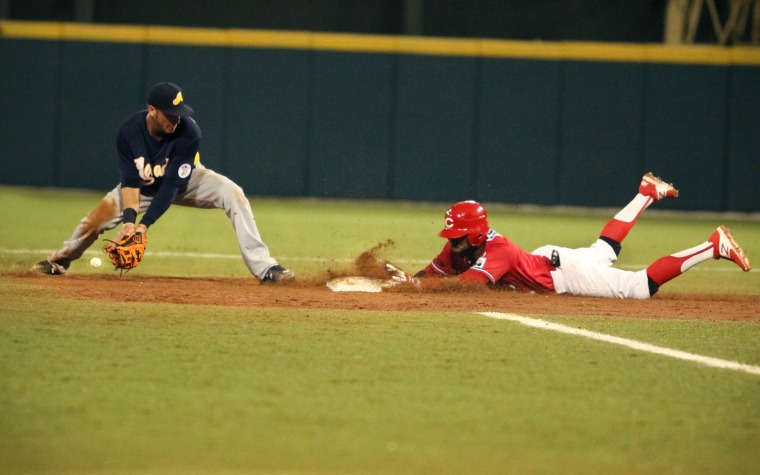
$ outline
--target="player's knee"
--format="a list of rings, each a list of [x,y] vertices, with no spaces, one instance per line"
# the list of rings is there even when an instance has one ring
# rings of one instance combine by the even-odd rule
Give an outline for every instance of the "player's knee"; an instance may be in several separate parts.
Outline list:
[[[236,185],[234,185],[234,198],[239,201],[242,202],[247,202],[247,198],[244,191],[240,186]]]
[[[604,236],[600,236],[600,240],[604,241],[606,243],[611,247],[617,257],[620,253],[622,248],[621,243],[618,242],[608,237]]]
[[[652,281],[651,277],[647,276],[648,281],[649,293],[650,297],[654,296],[658,291],[660,286],[660,285],[653,280]]]
[[[229,180],[220,192],[226,208],[242,205],[248,205],[248,200],[242,188],[236,184],[230,181]]]
[[[230,200],[233,200],[238,203],[247,202],[247,199],[243,190],[241,187],[233,183],[229,188],[228,196]]]

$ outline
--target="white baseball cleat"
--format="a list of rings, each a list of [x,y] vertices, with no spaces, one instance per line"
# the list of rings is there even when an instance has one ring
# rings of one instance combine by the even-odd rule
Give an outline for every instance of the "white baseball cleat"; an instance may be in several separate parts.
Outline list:
[[[663,181],[649,172],[643,176],[639,189],[640,194],[651,197],[655,201],[665,198],[678,198],[678,191],[674,186]]]
[[[745,273],[751,269],[749,258],[743,250],[734,239],[730,232],[725,226],[720,225],[707,240],[713,244],[714,254],[715,259],[724,259],[729,260],[737,264]]]

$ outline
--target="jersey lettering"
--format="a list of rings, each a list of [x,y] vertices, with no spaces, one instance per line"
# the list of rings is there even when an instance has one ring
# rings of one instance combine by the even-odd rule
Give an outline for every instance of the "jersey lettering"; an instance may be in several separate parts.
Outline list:
[[[134,161],[140,177],[146,186],[153,184],[156,178],[164,177],[166,167],[169,161],[169,158],[165,158],[165,163],[162,165],[158,164],[151,166],[151,164],[145,164],[145,158],[141,156],[133,160]]]

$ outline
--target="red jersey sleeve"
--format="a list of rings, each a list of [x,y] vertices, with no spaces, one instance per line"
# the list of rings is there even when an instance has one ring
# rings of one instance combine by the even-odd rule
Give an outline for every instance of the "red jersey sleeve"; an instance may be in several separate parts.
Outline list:
[[[426,277],[439,277],[456,276],[458,273],[452,268],[451,254],[451,246],[449,242],[447,242],[442,250],[423,270]]]

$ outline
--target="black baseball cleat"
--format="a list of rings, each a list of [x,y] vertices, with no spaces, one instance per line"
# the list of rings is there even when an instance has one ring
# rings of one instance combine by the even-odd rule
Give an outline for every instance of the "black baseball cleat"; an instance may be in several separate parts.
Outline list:
[[[41,274],[50,275],[64,275],[70,266],[70,260],[66,259],[60,259],[56,261],[51,261],[47,259],[37,263],[32,269],[32,270]]]
[[[295,278],[295,274],[290,270],[283,267],[279,265],[274,265],[267,271],[262,279],[261,278],[261,283],[279,283],[293,281]]]

